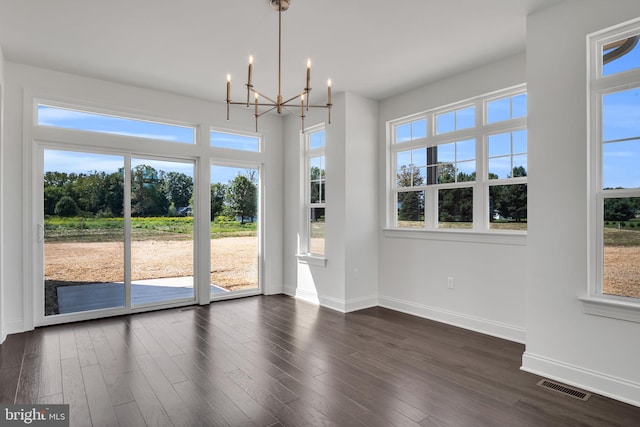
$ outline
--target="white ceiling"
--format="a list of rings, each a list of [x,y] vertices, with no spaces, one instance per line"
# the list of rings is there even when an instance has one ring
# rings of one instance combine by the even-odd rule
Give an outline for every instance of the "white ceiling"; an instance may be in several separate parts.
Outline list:
[[[248,54],[255,55],[254,86],[268,95],[275,96],[277,80],[277,13],[271,10],[267,0],[0,0],[0,41],[6,60],[217,101],[224,100],[227,72],[233,77],[232,97],[240,101],[247,76]],[[526,15],[562,0],[292,0],[290,10],[283,13],[283,97],[293,96],[304,88],[307,56],[312,59],[312,101],[325,102],[327,77],[332,79],[334,91],[349,91],[374,99],[380,99],[523,50],[525,46]]]

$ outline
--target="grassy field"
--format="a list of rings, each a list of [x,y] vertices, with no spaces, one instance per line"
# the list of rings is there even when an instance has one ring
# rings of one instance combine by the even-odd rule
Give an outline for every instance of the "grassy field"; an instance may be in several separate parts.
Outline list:
[[[99,242],[122,241],[124,233],[124,218],[85,218],[75,217],[71,218],[55,217],[47,217],[45,221],[45,233],[47,242]],[[162,239],[170,238],[172,240],[191,239],[193,234],[193,217],[135,217],[131,219],[132,237],[135,240]],[[216,238],[240,236],[255,236],[257,232],[257,223],[242,224],[222,218],[218,218],[211,223],[210,230],[211,238]]]

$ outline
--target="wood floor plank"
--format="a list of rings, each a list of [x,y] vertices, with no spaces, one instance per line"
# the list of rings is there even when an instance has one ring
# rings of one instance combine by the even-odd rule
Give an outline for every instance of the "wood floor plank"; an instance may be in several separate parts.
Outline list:
[[[377,307],[346,314],[340,313],[285,296],[260,296],[180,309],[171,309],[43,328],[9,337],[0,347],[0,403],[70,403],[73,426],[226,426],[305,426],[310,425],[440,427],[480,426],[503,427],[571,427],[576,426],[638,427],[640,408],[594,394],[587,403],[535,386],[540,377],[520,371],[523,345]]]
[[[145,423],[149,426],[166,427],[174,425],[167,414],[162,404],[158,399],[143,373],[140,371],[125,374],[127,384],[133,395],[136,403]]]
[[[74,424],[79,426],[91,420],[83,376],[78,358],[66,358],[61,360],[62,371],[63,393],[63,400],[65,404],[69,404],[69,414],[70,418]]]
[[[134,401],[129,403],[123,404],[115,407],[115,412],[120,425],[128,427],[146,427],[146,424],[138,407]]]
[[[86,367],[81,368],[84,382],[91,421],[94,427],[103,426],[119,426],[115,412],[110,400],[106,383],[99,365],[91,365]]]

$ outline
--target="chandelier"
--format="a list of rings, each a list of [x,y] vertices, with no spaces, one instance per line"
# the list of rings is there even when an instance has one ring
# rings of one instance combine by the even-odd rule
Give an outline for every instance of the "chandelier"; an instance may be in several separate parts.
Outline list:
[[[252,81],[253,56],[249,56],[248,77],[246,85],[247,93],[247,97],[246,102],[231,101],[231,77],[229,73],[227,76],[226,96],[227,112],[227,120],[229,120],[229,111],[230,105],[243,105],[250,109],[253,103],[256,128],[256,132],[258,132],[258,119],[262,116],[274,110],[279,114],[286,112],[301,118],[302,128],[302,132],[304,132],[304,127],[305,111],[309,111],[309,108],[326,108],[328,112],[328,123],[331,124],[331,80],[329,79],[327,83],[327,105],[310,105],[310,88],[311,63],[310,59],[307,60],[306,79],[306,84],[302,92],[284,101],[281,92],[281,82],[282,78],[281,67],[282,53],[281,55],[282,33],[282,12],[288,10],[291,0],[269,0],[271,5],[272,9],[278,11],[279,22],[278,27],[278,86],[276,98],[275,100],[254,88]],[[251,94],[255,95],[253,101],[251,99]]]

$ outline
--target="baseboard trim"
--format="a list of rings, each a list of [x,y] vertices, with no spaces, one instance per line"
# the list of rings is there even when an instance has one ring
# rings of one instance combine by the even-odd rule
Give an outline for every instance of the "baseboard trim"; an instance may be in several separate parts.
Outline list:
[[[347,313],[373,307],[378,306],[378,298],[375,296],[364,297],[347,300],[342,300],[337,298],[326,296],[310,291],[288,286],[284,286],[284,294],[291,296],[343,313]]]
[[[444,323],[492,336],[524,344],[526,336],[524,328],[506,324],[464,314],[449,311],[413,302],[386,296],[380,296],[378,299],[380,306],[386,308]]]
[[[587,369],[582,367],[562,362],[525,351],[523,355],[523,362],[521,370],[573,386],[635,406],[640,407],[640,400],[637,399],[640,395],[640,384],[623,379]]]
[[[367,297],[363,297],[359,298],[349,299],[346,302],[346,312],[352,312],[369,308],[378,306],[379,304],[377,296],[369,296]]]
[[[8,335],[12,334],[25,332],[24,323],[20,318],[19,320],[15,320],[6,322],[4,331],[5,337]]]

